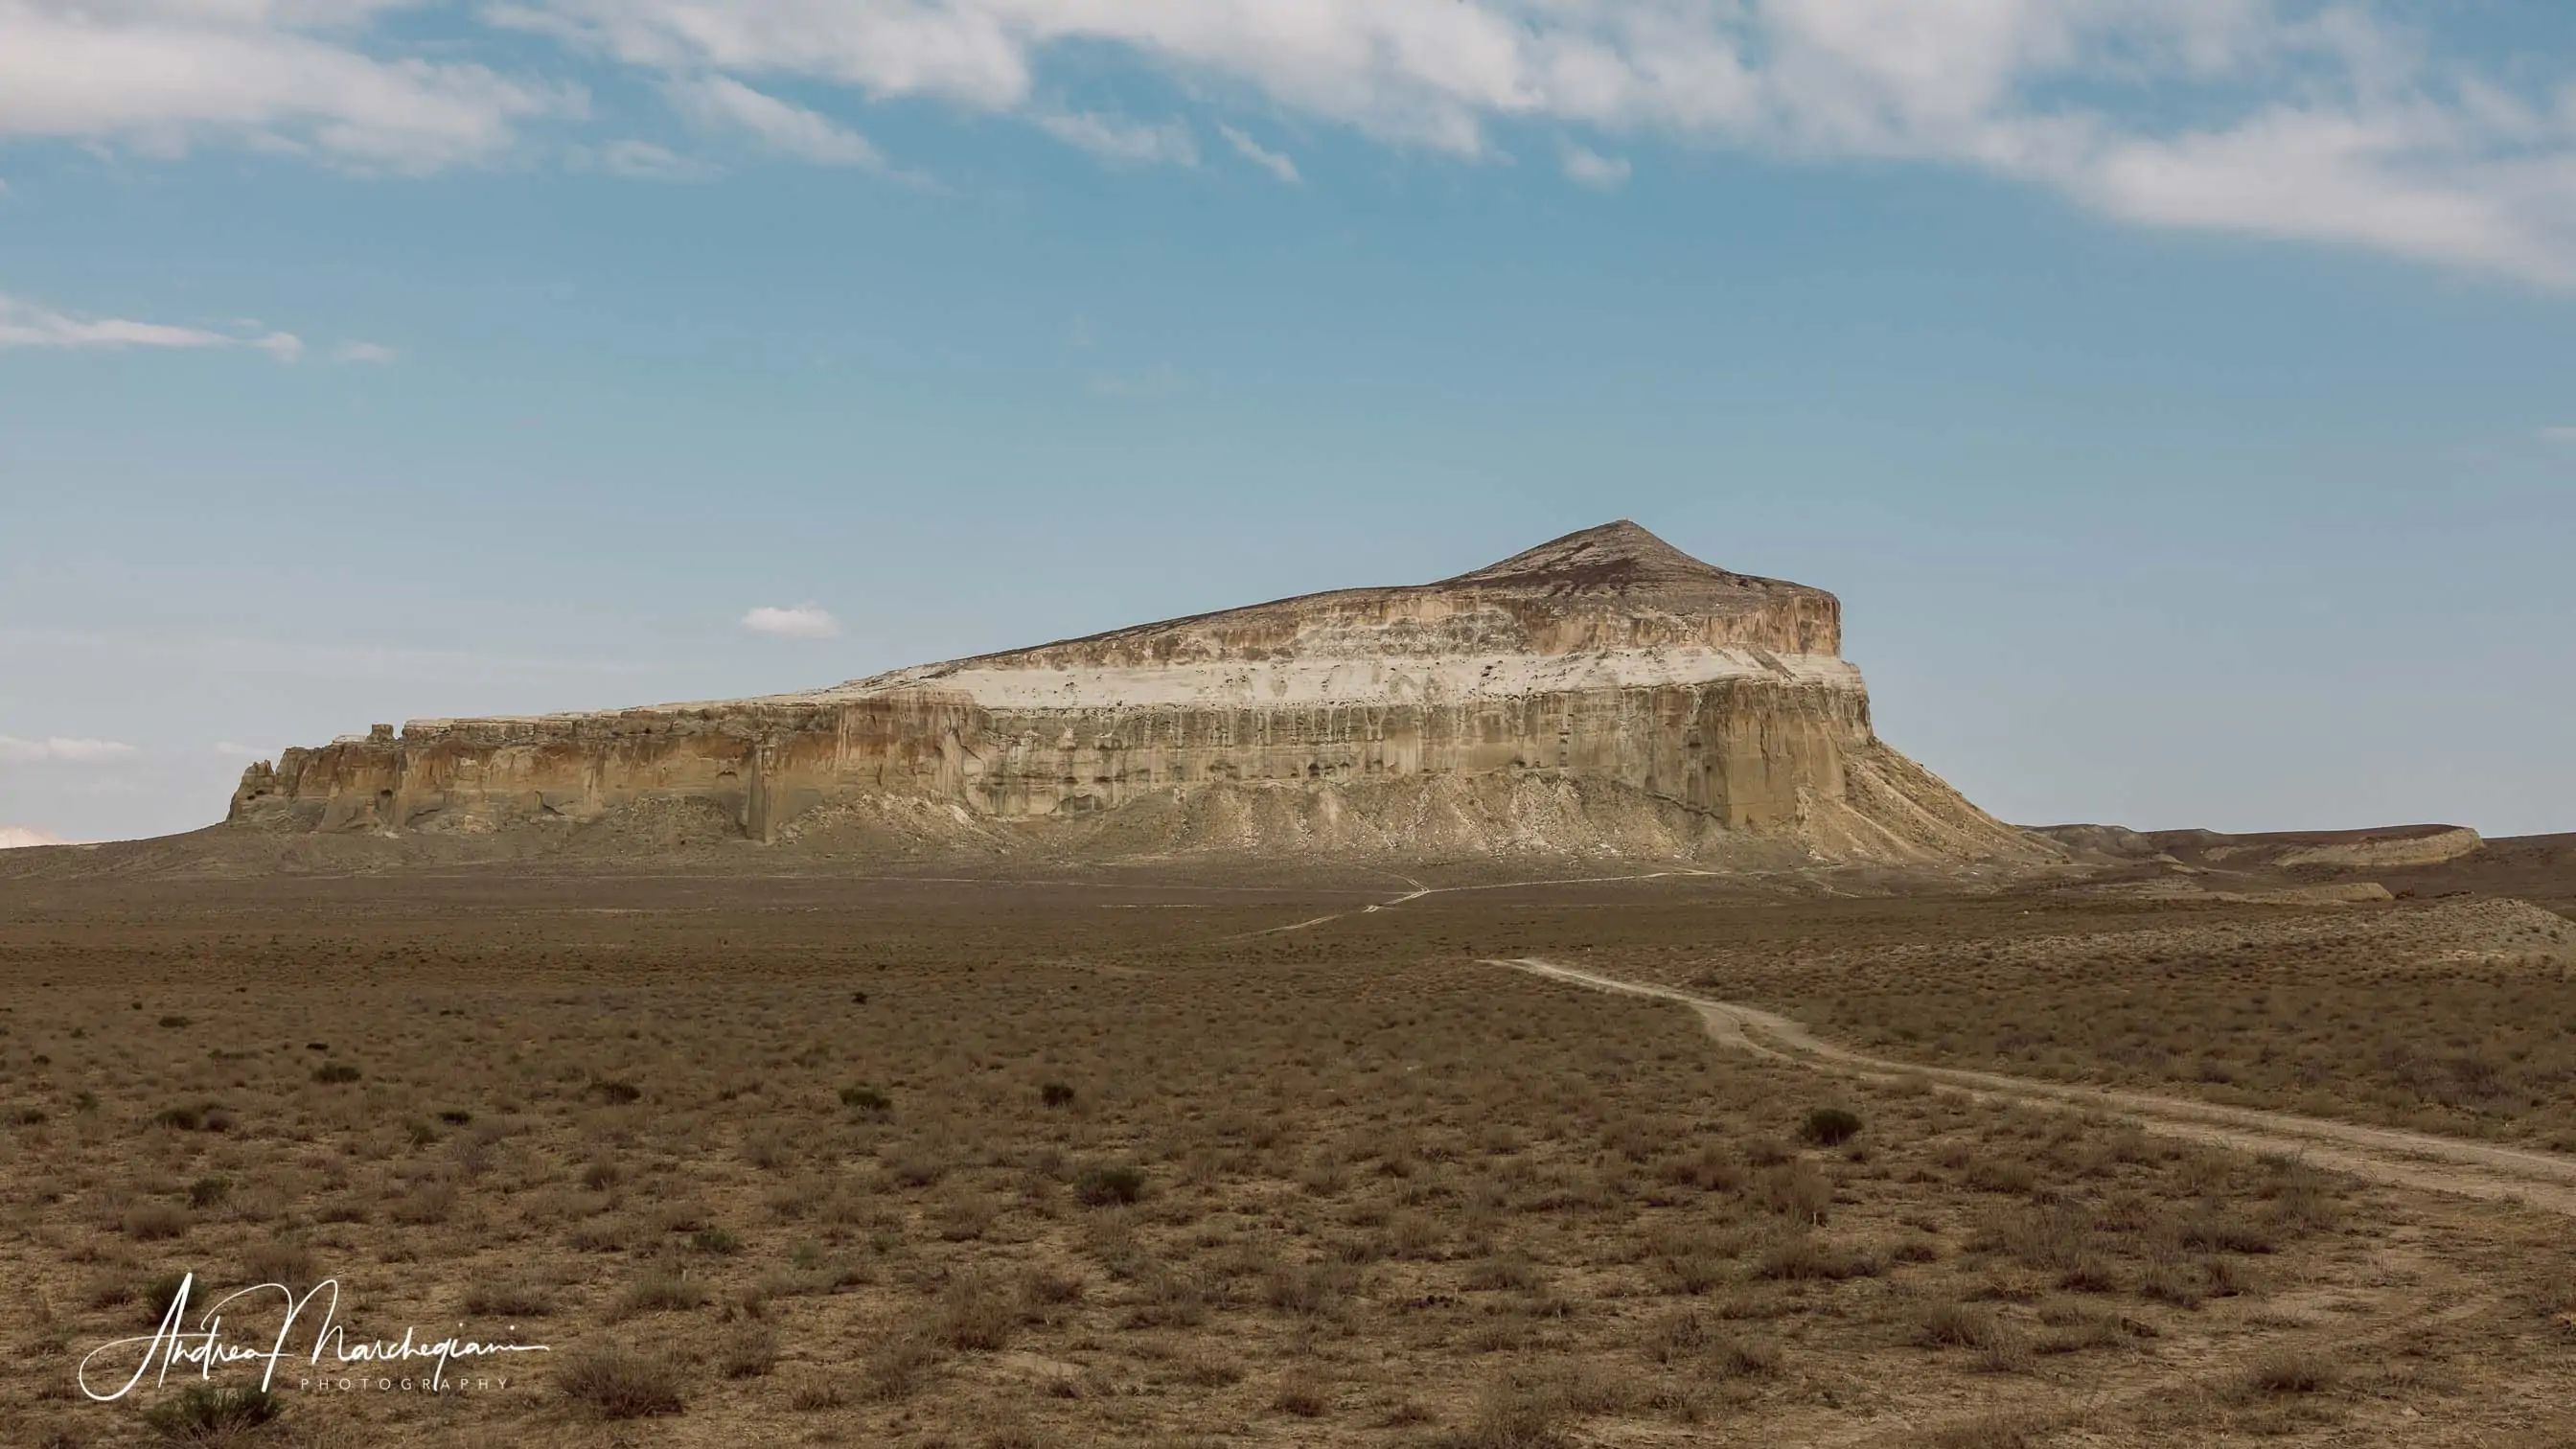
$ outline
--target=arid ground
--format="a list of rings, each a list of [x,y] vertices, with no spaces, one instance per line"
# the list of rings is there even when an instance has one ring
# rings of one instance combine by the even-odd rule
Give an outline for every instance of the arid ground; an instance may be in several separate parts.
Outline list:
[[[2512,878],[2426,877],[2383,905],[2246,904],[2056,882],[1967,896],[1696,876],[1430,890],[1362,872],[1314,883],[1105,875],[1025,881],[419,871],[296,880],[13,879],[0,902],[0,1444],[501,1445],[1615,1445],[2565,1445],[2576,1436],[2576,1195],[2550,1173],[2576,1140],[2576,988],[2564,939],[2571,881],[2546,862]],[[106,1403],[127,1376],[183,1273],[192,1305],[253,1284],[338,1282],[339,1350],[403,1336],[536,1346],[449,1367],[311,1364],[308,1308],[265,1404],[241,1392],[260,1365],[181,1366]],[[1765,1009],[1811,1030],[1830,1059],[1761,1021],[1586,985],[1577,974]],[[224,1341],[270,1346],[273,1294],[227,1308]],[[2361,1128],[2511,1150],[2481,1168]],[[2055,1088],[2148,1094],[2153,1111]]]

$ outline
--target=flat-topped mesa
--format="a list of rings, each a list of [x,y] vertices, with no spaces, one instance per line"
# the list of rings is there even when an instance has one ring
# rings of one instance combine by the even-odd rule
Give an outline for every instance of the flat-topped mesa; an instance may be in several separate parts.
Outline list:
[[[1428,585],[1333,591],[883,674],[804,694],[538,718],[422,720],[252,768],[234,799],[234,819],[317,829],[478,833],[603,820],[639,806],[684,806],[759,841],[802,836],[850,812],[906,802],[967,832],[1037,822],[1158,822],[1136,846],[1296,847],[1442,855],[1501,848],[1697,854],[1751,834],[1835,856],[1981,856],[2040,850],[1874,739],[1861,675],[1839,656],[1839,604],[1828,592],[1713,568],[1625,520],[1564,537],[1486,568]]]

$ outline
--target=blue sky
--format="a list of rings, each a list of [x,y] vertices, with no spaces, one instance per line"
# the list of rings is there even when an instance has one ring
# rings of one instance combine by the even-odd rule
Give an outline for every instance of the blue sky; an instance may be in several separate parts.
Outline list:
[[[1622,515],[1715,562],[1836,590],[1885,735],[2007,818],[2261,829],[2449,819],[2499,833],[2576,827],[2576,30],[2576,12],[2546,4],[2321,5],[2232,0],[1053,0],[538,0],[487,6],[289,0],[0,1],[0,827],[104,839],[212,821],[247,757],[408,716],[591,707],[800,688],[913,662],[1325,587],[1437,578]]]

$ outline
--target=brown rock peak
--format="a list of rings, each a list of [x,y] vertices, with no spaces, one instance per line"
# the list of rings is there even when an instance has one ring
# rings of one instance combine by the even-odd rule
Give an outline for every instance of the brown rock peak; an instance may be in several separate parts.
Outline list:
[[[1463,589],[1554,601],[1553,607],[1662,611],[1685,616],[1740,616],[1789,606],[1838,619],[1838,603],[1826,592],[1783,580],[1735,573],[1686,554],[1632,521],[1623,519],[1563,536],[1479,570],[1424,587],[1432,592]],[[1832,652],[1833,643],[1819,638],[1820,652]]]
[[[1682,552],[1633,521],[1623,519],[1563,536],[1486,567],[1442,582],[1446,584],[1513,584],[1541,586],[1557,592],[1626,593],[1641,588],[1675,585],[1741,583],[1744,579]]]

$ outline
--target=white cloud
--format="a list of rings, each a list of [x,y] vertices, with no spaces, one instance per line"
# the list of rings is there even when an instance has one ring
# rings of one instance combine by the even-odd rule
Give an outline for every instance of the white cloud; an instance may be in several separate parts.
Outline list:
[[[1562,157],[1563,169],[1568,178],[1581,185],[1599,190],[1616,190],[1631,178],[1632,164],[1624,158],[1606,157],[1578,144],[1566,143]]]
[[[831,614],[812,602],[790,607],[755,607],[745,614],[740,621],[742,627],[755,632],[790,638],[820,639],[836,637],[840,631],[839,623]]]
[[[2576,444],[2576,425],[2543,427],[2540,431],[2540,435],[2544,440],[2557,443]]]
[[[49,832],[30,827],[14,826],[0,826],[0,850],[30,848],[73,843]]]
[[[207,330],[117,319],[80,319],[26,302],[0,296],[0,347],[83,347],[114,348],[132,346],[168,348],[221,347],[235,345],[239,339]]]
[[[387,365],[397,360],[397,353],[391,348],[367,341],[351,341],[340,344],[332,353],[333,361],[343,364]]]
[[[1297,185],[1303,180],[1299,169],[1291,157],[1267,149],[1246,133],[1230,125],[1219,125],[1220,134],[1239,155],[1268,171],[1281,182]]]
[[[216,349],[240,347],[263,351],[283,362],[300,358],[304,345],[294,334],[274,331],[259,335],[235,334],[199,328],[113,318],[99,319],[82,318],[30,302],[0,295],[0,348],[118,349],[132,347],[172,349]]]
[[[1037,116],[1037,124],[1056,138],[1112,162],[1143,165],[1168,164],[1190,167],[1198,165],[1199,153],[1194,135],[1184,123],[1175,121],[1159,125],[1144,125],[1094,113],[1048,113]]]
[[[132,745],[99,739],[54,737],[36,740],[0,735],[0,764],[18,765],[51,763],[96,764],[129,758],[139,752]]]
[[[675,105],[698,124],[712,128],[732,128],[749,132],[774,150],[815,163],[876,168],[883,166],[883,159],[871,142],[814,111],[791,104],[726,77],[718,76],[676,81],[668,88]]]
[[[1186,128],[1140,128],[1052,108],[1045,73],[1056,54],[1119,49],[1203,96],[1239,95],[1389,141],[1473,158],[1495,154],[1503,128],[1541,121],[1623,140],[1735,147],[1806,159],[1887,158],[1972,168],[2042,185],[2124,221],[2347,245],[2554,285],[2576,286],[2576,108],[2567,67],[2524,55],[2508,70],[2439,51],[2441,10],[2312,0],[1332,0],[932,0],[838,7],[809,0],[519,0],[503,17],[628,64],[679,74],[773,74],[846,87],[867,98],[929,97],[977,111],[1027,114],[1073,143],[1129,161],[1195,159]],[[1598,185],[1618,171],[1589,148],[1567,154],[1569,173]]]
[[[45,136],[124,145],[153,155],[179,154],[203,140],[220,139],[312,154],[368,169],[423,170],[493,155],[510,145],[517,121],[582,111],[581,93],[540,82],[508,78],[481,64],[441,58],[434,42],[415,43],[413,53],[378,59],[366,46],[376,15],[410,6],[387,0],[0,0],[0,136]]]
[[[671,182],[693,182],[709,180],[722,173],[712,163],[680,154],[658,144],[632,139],[620,139],[596,148],[576,147],[568,155],[568,162],[577,169],[597,170],[630,179]]]
[[[269,757],[268,753],[257,748],[228,741],[219,741],[212,747],[215,753],[231,758],[248,759],[264,759]]]
[[[1641,145],[1734,148],[1820,164],[1856,158],[1963,167],[2043,187],[2125,222],[2338,245],[2576,290],[2576,59],[2535,46],[2501,60],[2464,8],[2363,0],[830,0],[487,0],[459,27],[380,23],[443,0],[0,0],[0,138],[45,135],[169,154],[218,138],[378,169],[425,169],[503,154],[527,124],[586,114],[586,95],[542,78],[554,60],[519,43],[482,50],[494,27],[541,36],[662,85],[691,118],[819,163],[879,166],[875,149],[846,125],[775,95],[782,84],[856,105],[919,98],[971,113],[1017,115],[1090,152],[1129,164],[1197,164],[1197,127],[1179,118],[1151,126],[1065,106],[1066,83],[1095,83],[1118,54],[1203,104],[1229,147],[1286,180],[1295,166],[1226,122],[1245,113],[1280,113],[1470,160],[1501,156],[1519,134],[1568,135],[1567,173],[1603,185]],[[649,142],[591,142],[573,152],[577,163],[664,180],[708,171]]]

